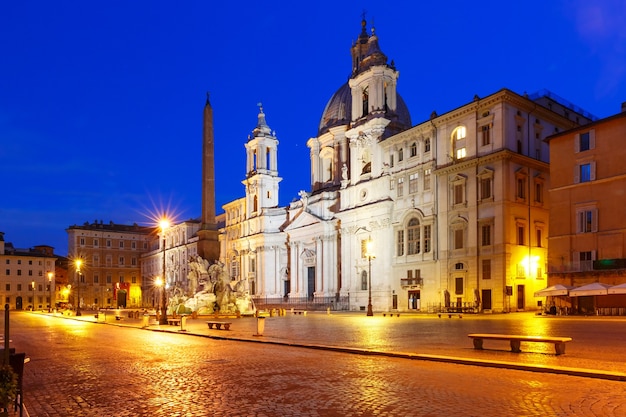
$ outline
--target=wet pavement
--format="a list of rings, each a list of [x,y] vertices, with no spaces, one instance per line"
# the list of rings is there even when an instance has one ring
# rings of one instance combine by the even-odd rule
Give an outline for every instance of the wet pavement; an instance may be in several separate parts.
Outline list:
[[[572,316],[546,316],[528,312],[493,315],[453,315],[450,319],[447,315],[427,314],[375,314],[372,318],[360,313],[334,312],[309,312],[302,314],[286,310],[283,315],[265,315],[260,319],[253,317],[231,318],[200,317],[187,319],[183,326],[161,325],[150,322],[144,327],[146,321],[129,310],[116,314],[111,310],[98,320],[92,312],[87,312],[78,319],[115,325],[138,327],[154,331],[176,332],[213,338],[347,351],[364,354],[382,354],[419,359],[449,361],[485,363],[495,362],[495,366],[536,367],[538,371],[573,372],[578,375],[586,371],[592,376],[610,379],[626,380],[626,362],[623,357],[626,346],[626,317]],[[522,343],[522,353],[510,352],[509,341],[485,341],[484,350],[475,350],[471,340],[466,336],[471,333],[489,333],[571,337],[573,341],[566,344],[565,355],[556,355],[553,343]],[[232,322],[229,330],[208,329],[207,321]],[[259,325],[264,329],[259,337]]]
[[[519,313],[496,315],[466,315],[462,318],[432,315],[368,316],[357,313],[309,313],[261,318],[187,318],[184,327],[146,323],[143,317],[123,311],[117,316],[112,310],[96,318],[91,311],[78,318],[42,313],[13,313],[11,336],[16,347],[33,357],[25,372],[26,406],[31,416],[197,416],[212,415],[271,416],[275,415],[318,416],[494,415],[582,415],[597,416],[626,415],[626,366],[622,358],[626,341],[626,317],[558,317]],[[485,341],[485,350],[474,350],[468,332],[548,335],[573,337],[564,355],[555,356],[553,344],[523,344],[521,353],[510,352],[508,342]],[[207,320],[232,322],[229,330],[208,329]]]

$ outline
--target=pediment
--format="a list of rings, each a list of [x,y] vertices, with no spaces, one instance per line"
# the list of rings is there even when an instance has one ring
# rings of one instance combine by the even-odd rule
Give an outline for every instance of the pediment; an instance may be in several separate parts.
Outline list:
[[[323,220],[316,216],[306,211],[300,211],[294,218],[284,229],[284,231],[292,231],[301,228],[317,224],[322,224]]]

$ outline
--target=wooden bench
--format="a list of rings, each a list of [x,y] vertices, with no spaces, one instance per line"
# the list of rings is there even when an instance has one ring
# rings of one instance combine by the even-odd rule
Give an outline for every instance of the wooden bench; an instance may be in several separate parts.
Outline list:
[[[169,325],[180,325],[181,321],[181,319],[179,318],[167,318],[167,321]]]
[[[212,329],[215,324],[216,329],[221,330],[221,329],[223,325],[225,330],[229,330],[230,326],[233,323],[228,322],[212,321],[207,321],[208,328],[211,329]]]
[[[528,342],[554,343],[556,355],[565,354],[565,343],[573,340],[569,337],[532,336],[496,334],[470,334],[468,335],[473,341],[474,349],[483,349],[483,340],[487,339],[490,340],[506,340],[510,341],[511,351],[517,353],[521,352],[520,345],[522,341]]]

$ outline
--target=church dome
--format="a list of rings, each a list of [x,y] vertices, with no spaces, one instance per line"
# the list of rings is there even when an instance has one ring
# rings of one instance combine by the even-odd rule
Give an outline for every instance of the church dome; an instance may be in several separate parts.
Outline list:
[[[318,135],[320,136],[325,133],[331,128],[336,126],[347,125],[350,123],[351,113],[352,115],[351,105],[352,101],[351,90],[348,83],[344,83],[333,95],[328,102],[323,112],[318,131]]]
[[[330,128],[350,124],[352,113],[352,94],[348,83],[345,83],[335,92],[328,102],[323,112],[319,126],[318,132],[318,136],[328,132]],[[388,134],[383,136],[388,137],[390,134],[394,134],[412,127],[410,114],[407,105],[399,94],[397,96],[397,107],[396,112],[388,111],[386,117],[390,119],[391,123],[389,127],[392,131]]]

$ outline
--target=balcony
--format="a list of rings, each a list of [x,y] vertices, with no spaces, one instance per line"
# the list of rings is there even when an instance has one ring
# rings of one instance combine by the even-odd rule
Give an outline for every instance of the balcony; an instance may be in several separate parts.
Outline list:
[[[423,284],[423,280],[420,276],[419,278],[407,278],[401,279],[401,286],[402,288],[411,287],[422,286]]]

